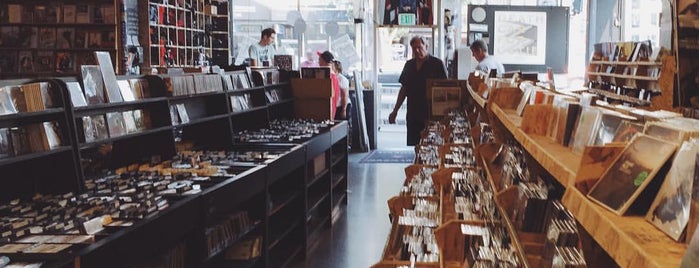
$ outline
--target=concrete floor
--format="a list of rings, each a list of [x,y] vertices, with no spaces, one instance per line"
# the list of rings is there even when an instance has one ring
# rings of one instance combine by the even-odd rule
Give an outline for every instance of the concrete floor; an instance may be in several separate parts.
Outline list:
[[[397,195],[404,180],[404,169],[408,164],[364,164],[358,162],[369,153],[354,153],[349,155],[349,185],[348,204],[344,212],[331,228],[325,230],[321,241],[314,251],[310,252],[305,261],[296,264],[295,267],[318,268],[322,267],[343,268],[356,268],[369,267],[380,260],[391,226],[389,222],[387,200],[391,197]],[[412,148],[405,145],[405,131],[380,131],[377,145],[378,149],[403,149]]]

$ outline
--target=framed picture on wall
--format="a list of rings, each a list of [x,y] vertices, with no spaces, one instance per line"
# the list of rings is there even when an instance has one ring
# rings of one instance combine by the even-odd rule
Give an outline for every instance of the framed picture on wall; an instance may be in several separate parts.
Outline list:
[[[541,65],[546,63],[546,54],[547,12],[525,11],[494,11],[494,39],[498,41],[494,43],[493,54],[504,64],[522,64]]]

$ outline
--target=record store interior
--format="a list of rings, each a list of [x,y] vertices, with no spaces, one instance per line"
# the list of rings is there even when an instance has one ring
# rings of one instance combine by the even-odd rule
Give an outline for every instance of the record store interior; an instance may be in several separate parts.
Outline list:
[[[699,0],[63,0],[1,0],[0,5],[0,268],[447,268],[699,267]]]

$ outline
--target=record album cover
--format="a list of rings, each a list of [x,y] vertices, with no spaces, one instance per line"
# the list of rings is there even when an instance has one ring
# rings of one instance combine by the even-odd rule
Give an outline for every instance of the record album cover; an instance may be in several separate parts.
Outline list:
[[[111,57],[109,52],[97,51],[95,53],[96,60],[97,59],[104,83],[107,95],[107,99],[109,103],[119,102],[123,101],[112,62]]]
[[[34,63],[34,57],[32,51],[19,51],[19,58],[18,56],[19,61],[18,64],[20,73],[30,73],[35,72]]]
[[[0,88],[0,115],[11,114],[17,113],[18,112],[12,99],[12,90],[13,86],[8,86]]]
[[[5,128],[0,128],[0,158],[5,158],[11,156],[12,156],[12,145],[10,139],[9,133],[9,129]]]
[[[616,131],[612,142],[627,142],[631,140],[637,133],[643,133],[644,125],[639,123],[636,123],[628,121],[622,121]]]
[[[104,83],[102,77],[99,66],[91,65],[82,65],[81,68],[83,87],[84,85],[85,97],[89,104],[94,104],[105,103]]]
[[[659,191],[646,216],[646,219],[677,242],[679,240],[684,231],[689,219],[693,185],[693,178],[695,170],[696,155],[699,153],[699,140],[692,140],[683,143],[675,156],[670,169]]]
[[[71,101],[74,107],[82,107],[87,105],[87,103],[83,92],[79,82],[68,82],[66,83],[71,99]]]
[[[641,193],[671,156],[675,151],[676,147],[674,144],[645,135],[637,135],[622,152],[607,171],[602,176],[589,192],[588,197],[619,215],[623,215],[635,200],[636,197]]]
[[[112,137],[116,137],[121,136],[127,134],[126,128],[123,115],[121,112],[112,112],[106,114],[107,119],[107,123],[109,131],[109,136]]]
[[[124,123],[127,133],[134,133],[139,131],[138,126],[137,128],[136,122],[134,116],[134,111],[126,111],[124,112],[123,113]]]

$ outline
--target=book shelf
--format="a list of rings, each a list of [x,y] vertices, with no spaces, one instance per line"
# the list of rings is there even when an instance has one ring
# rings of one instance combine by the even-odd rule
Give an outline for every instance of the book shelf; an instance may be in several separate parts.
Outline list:
[[[142,25],[147,25],[146,37],[142,37],[142,43],[147,44],[145,55],[145,67],[196,67],[203,66],[205,61],[210,60],[216,65],[228,65],[229,53],[228,22],[228,0],[201,0],[167,1],[150,0],[141,7],[148,11],[141,14],[148,15],[143,20],[149,22]]]
[[[108,0],[91,1],[88,3],[71,0],[52,1],[48,2],[35,0],[29,1],[10,0],[0,3],[0,9],[7,11],[0,19],[0,79],[20,77],[41,77],[74,76],[80,73],[79,65],[97,65],[93,51],[109,51],[115,63],[119,53],[117,49],[118,45],[117,21],[120,5],[118,1]]]
[[[313,137],[282,143],[277,142],[255,143],[238,141],[233,137],[240,131],[255,131],[262,125],[269,127],[271,120],[294,117],[289,82],[284,82],[246,89],[227,88],[212,92],[195,92],[186,95],[172,96],[164,81],[173,77],[148,75],[143,77],[117,77],[118,80],[146,79],[150,88],[148,97],[126,102],[92,104],[74,108],[65,83],[78,81],[73,77],[51,80],[60,90],[61,106],[40,112],[20,113],[0,116],[0,129],[48,120],[59,121],[64,137],[62,145],[51,150],[1,158],[0,169],[8,175],[3,179],[9,187],[2,187],[3,201],[15,198],[29,198],[36,193],[80,193],[106,170],[112,173],[133,163],[147,163],[171,159],[180,150],[220,150],[240,152],[262,152],[273,157],[263,162],[234,162],[227,170],[229,177],[215,179],[213,183],[202,183],[201,192],[169,199],[169,206],[126,227],[101,232],[94,243],[73,248],[68,252],[38,256],[12,254],[12,260],[44,260],[46,267],[128,267],[148,263],[158,256],[174,256],[182,267],[228,267],[233,264],[254,267],[285,267],[309,253],[308,241],[331,223],[332,212],[341,210],[340,204],[346,203],[347,169],[347,125],[343,122],[328,126]],[[106,118],[108,114],[124,114],[141,110],[148,127],[136,131],[87,140],[83,117],[98,116]],[[246,93],[258,94],[259,108],[233,112],[229,97]],[[315,159],[306,157],[308,152],[327,156],[325,160],[328,165],[322,178],[309,185],[303,183],[312,179],[307,173]],[[246,260],[230,260],[239,257],[239,247],[257,238],[261,249],[257,256]],[[226,231],[240,219],[240,212],[245,213],[246,223],[236,234]],[[179,121],[173,121],[171,109],[182,105],[189,121],[183,124],[181,111],[176,111]],[[278,89],[282,96],[278,102],[269,103],[264,93]],[[31,82],[27,80],[0,81],[0,85],[15,85]],[[102,156],[100,150],[109,150],[109,157]],[[215,75],[225,85],[225,75]],[[314,236],[308,236],[307,231],[313,229]],[[309,214],[320,221],[308,220]],[[338,201],[331,210],[331,200]],[[308,196],[320,197],[309,201]],[[331,184],[330,178],[339,178]],[[315,203],[310,207],[305,206],[309,202]],[[113,131],[107,126],[105,132]]]

